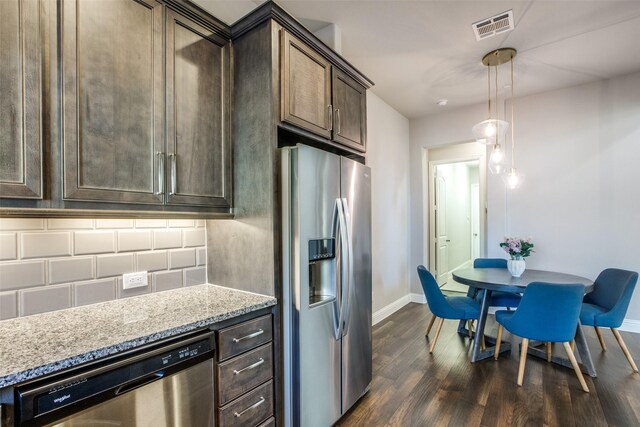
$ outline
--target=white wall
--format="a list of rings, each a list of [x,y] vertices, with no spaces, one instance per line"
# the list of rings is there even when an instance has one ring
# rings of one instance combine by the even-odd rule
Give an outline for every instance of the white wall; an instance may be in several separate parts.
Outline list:
[[[409,238],[410,234],[409,221],[409,121],[370,91],[367,95],[367,163],[372,169],[372,239],[373,309],[373,313],[409,294],[408,280],[409,266]]]
[[[525,236],[533,235],[537,252],[527,259],[528,267],[569,272],[593,278],[605,267],[616,267],[640,271],[638,248],[640,231],[640,73],[516,99],[516,164],[527,176],[522,189],[507,193],[499,177],[488,176],[488,256],[502,256],[498,243],[505,234]],[[423,253],[422,233],[422,200],[420,152],[422,148],[471,140],[471,125],[484,118],[484,105],[477,105],[411,121],[411,264],[415,265],[428,259],[428,254]],[[640,291],[636,290],[627,317],[640,320]],[[412,279],[412,292],[419,292],[419,283]]]

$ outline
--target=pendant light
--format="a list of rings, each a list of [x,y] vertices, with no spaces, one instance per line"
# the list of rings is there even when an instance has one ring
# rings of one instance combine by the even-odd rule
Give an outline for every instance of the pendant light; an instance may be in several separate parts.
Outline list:
[[[504,177],[505,184],[508,189],[516,189],[520,187],[524,180],[524,175],[517,170],[515,166],[515,134],[514,127],[515,105],[515,95],[513,69],[513,55],[510,60],[511,64],[511,166],[508,172]],[[515,57],[515,49],[513,54]]]
[[[506,132],[509,126],[508,122],[498,119],[498,89],[497,85],[498,79],[498,70],[497,66],[503,63],[503,54],[495,54],[503,49],[501,49],[491,52],[484,56],[482,62],[488,69],[488,118],[480,122],[473,126],[472,131],[477,142],[489,145],[498,145],[500,140],[504,140]],[[495,75],[496,83],[495,87],[496,103],[496,118],[492,118],[491,99],[491,67],[495,67]]]

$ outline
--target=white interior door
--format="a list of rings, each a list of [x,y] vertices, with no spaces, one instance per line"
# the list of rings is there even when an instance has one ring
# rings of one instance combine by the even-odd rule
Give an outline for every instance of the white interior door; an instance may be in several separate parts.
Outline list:
[[[435,277],[439,285],[446,284],[449,271],[449,249],[448,245],[449,241],[447,227],[447,214],[446,210],[447,192],[446,179],[438,174],[436,168],[435,189],[435,201],[436,243],[436,273]]]
[[[470,201],[471,211],[470,218],[471,216],[471,253],[472,261],[480,257],[480,197],[479,184],[472,184],[471,187]]]

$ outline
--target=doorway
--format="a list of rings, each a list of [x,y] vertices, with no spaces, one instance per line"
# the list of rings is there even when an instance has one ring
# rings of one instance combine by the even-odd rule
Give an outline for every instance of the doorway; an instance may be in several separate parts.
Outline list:
[[[474,259],[482,256],[484,252],[486,211],[485,194],[485,147],[477,143],[456,144],[456,145],[427,150],[428,174],[424,187],[428,189],[429,211],[429,223],[426,249],[429,254],[430,269],[443,290],[466,293],[469,288],[452,280],[451,274],[455,269],[471,267]]]

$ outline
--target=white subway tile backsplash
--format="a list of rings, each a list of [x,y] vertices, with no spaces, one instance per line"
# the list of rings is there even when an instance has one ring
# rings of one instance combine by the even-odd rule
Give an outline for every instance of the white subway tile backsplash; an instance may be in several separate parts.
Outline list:
[[[206,282],[206,221],[200,220],[61,218],[33,219],[29,218],[0,218],[0,320],[138,295]],[[122,274],[136,271],[148,271],[148,286],[122,290]],[[140,313],[131,313],[134,319]]]
[[[174,228],[181,228],[194,227],[195,225],[195,220],[186,220],[182,219],[184,220],[168,220],[168,226]]]
[[[20,233],[21,249],[21,258],[38,258],[62,256],[67,256],[72,254],[71,249],[71,232],[42,232],[38,233]]]
[[[86,232],[74,232],[74,253],[77,255],[92,254],[116,252],[115,235],[115,231],[88,231]]]
[[[196,248],[197,264],[199,266],[201,266],[206,265],[207,259],[206,247]]]
[[[153,274],[153,278],[154,290],[158,292],[183,287],[183,276],[182,271],[178,270],[173,271],[166,271],[155,273]]]
[[[184,247],[189,247],[204,246],[206,243],[206,230],[203,228],[195,228],[191,229],[187,229],[183,230],[183,243]]]
[[[139,220],[135,220],[135,227],[138,228],[164,228],[168,225],[166,220],[154,219],[137,219]]]
[[[134,224],[134,219],[96,219],[96,228],[101,229],[114,229],[133,228]]]
[[[94,278],[94,266],[93,257],[70,257],[72,258],[53,259],[49,261],[49,283],[54,284],[67,283],[77,281],[89,280]]]
[[[154,230],[154,249],[162,249],[177,248],[182,247],[182,230],[171,230]]]
[[[168,267],[168,256],[167,251],[151,251],[147,252],[141,252],[136,254],[137,264],[136,271],[149,271],[166,270]]]
[[[4,262],[0,264],[0,291],[26,288],[31,287],[40,286],[45,284],[45,260],[38,260],[39,261]]]
[[[206,267],[197,267],[195,268],[183,269],[184,277],[184,282],[185,286],[191,286],[196,285],[203,284],[207,282],[206,277]]]
[[[188,267],[192,267],[196,265],[196,254],[195,249],[178,249],[169,251],[169,268],[172,269]]]
[[[88,229],[92,229],[94,225],[94,219],[78,218],[51,218],[47,220],[47,230],[55,230]]]
[[[151,231],[147,230],[138,230],[130,231],[118,231],[118,252],[147,250],[151,249]]]
[[[0,230],[44,230],[44,219],[36,218],[0,218]]]
[[[74,305],[79,306],[96,303],[112,300],[116,298],[116,279],[112,278],[110,279],[104,279],[88,281],[88,282],[75,283],[73,287],[74,289]]]
[[[16,233],[0,233],[0,260],[13,260],[17,259],[17,237]]]
[[[0,292],[0,320],[4,320],[14,318],[18,316],[17,305],[17,291],[12,291],[10,292]]]
[[[19,292],[19,307],[20,315],[25,316],[46,312],[63,309],[71,307],[71,289],[70,285],[58,285],[54,286],[48,286],[25,290]]]
[[[128,254],[104,255],[97,256],[96,260],[97,264],[97,272],[96,277],[101,278],[121,275],[125,273],[129,273],[134,272],[134,254]]]

